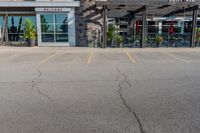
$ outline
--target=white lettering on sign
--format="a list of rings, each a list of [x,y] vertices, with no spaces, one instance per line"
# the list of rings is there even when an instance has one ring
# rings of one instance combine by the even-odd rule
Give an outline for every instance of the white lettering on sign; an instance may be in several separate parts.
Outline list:
[[[71,8],[35,8],[35,11],[42,12],[67,12],[71,10]]]

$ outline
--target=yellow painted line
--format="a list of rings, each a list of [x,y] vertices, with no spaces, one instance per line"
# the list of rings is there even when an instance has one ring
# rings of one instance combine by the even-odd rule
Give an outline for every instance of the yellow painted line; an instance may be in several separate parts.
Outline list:
[[[125,51],[126,54],[131,62],[135,64],[136,62],[133,58],[128,51]]]
[[[166,52],[161,52],[164,54],[177,60],[182,62],[187,63],[188,63],[189,65],[190,61],[180,58],[170,53]]]
[[[45,63],[51,59],[56,56],[56,53],[55,53],[51,55],[46,58],[40,62],[39,61],[39,65],[41,65]]]
[[[95,53],[91,52],[88,59],[87,64],[91,64],[93,56],[95,55],[93,54]]]

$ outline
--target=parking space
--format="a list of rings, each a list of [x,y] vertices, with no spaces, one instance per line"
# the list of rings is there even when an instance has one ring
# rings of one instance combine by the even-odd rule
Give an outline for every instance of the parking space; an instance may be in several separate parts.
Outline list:
[[[56,133],[54,132],[64,133],[68,132],[73,133],[103,133],[101,132],[110,133],[140,133],[141,128],[147,133],[186,133],[191,132],[198,133],[199,129],[199,119],[200,106],[199,102],[200,92],[199,88],[200,70],[200,49],[103,49],[69,48],[14,48],[6,47],[0,49],[0,133],[17,133],[26,131],[28,133]],[[137,124],[140,123],[141,127]]]
[[[87,64],[100,63],[107,62],[105,63],[114,62],[121,62],[135,64],[136,62],[138,63],[161,62],[176,61],[184,63],[191,63],[191,61],[194,61],[194,64],[200,57],[200,55],[198,50],[192,51],[190,53],[190,49],[180,49],[169,51],[171,50],[165,49],[159,49],[161,50],[156,49],[138,50],[140,49],[133,50],[135,49],[111,49],[103,51],[104,50],[93,49],[80,51],[80,49],[77,50],[77,52],[74,48],[72,52],[63,50],[58,50],[46,49],[46,51],[43,47],[43,50],[37,52],[37,49],[32,48],[32,49],[28,51],[22,51],[24,50],[12,52],[14,51],[13,50],[9,51],[1,51],[0,56],[0,60],[1,64],[6,63],[31,63],[34,65],[39,65],[53,63],[51,64],[58,63],[60,64],[65,63],[82,63]]]

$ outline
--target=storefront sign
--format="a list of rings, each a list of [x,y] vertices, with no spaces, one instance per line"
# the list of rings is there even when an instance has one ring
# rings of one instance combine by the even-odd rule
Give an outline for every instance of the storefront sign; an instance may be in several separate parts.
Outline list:
[[[70,11],[70,8],[35,8],[35,11],[38,12],[66,12]]]

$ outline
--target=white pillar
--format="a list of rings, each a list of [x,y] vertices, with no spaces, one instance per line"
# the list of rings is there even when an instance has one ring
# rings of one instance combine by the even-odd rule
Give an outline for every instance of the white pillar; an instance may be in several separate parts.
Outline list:
[[[38,46],[41,46],[41,29],[40,18],[40,14],[38,13],[36,14],[36,18],[37,32],[37,36]]]
[[[76,37],[75,33],[76,35],[75,30],[75,8],[72,8],[70,12],[68,14],[68,32],[69,42],[69,46],[75,46],[76,44]]]
[[[159,21],[158,28],[158,34],[162,34],[162,21]]]
[[[184,21],[181,21],[181,34],[184,34]]]

